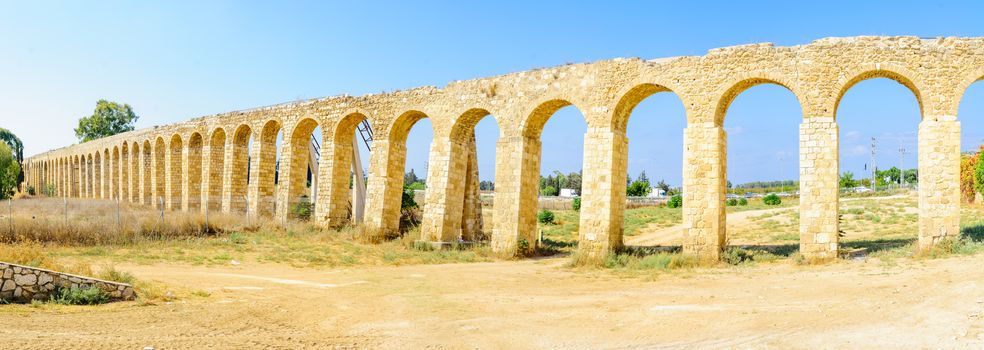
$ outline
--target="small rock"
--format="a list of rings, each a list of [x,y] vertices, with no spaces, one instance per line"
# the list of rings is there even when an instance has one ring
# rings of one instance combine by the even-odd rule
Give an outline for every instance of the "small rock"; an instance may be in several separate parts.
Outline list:
[[[13,273],[13,269],[7,268],[8,269],[4,269],[3,276],[3,278],[12,278],[14,271]]]
[[[0,291],[8,291],[12,290],[16,288],[16,285],[14,281],[9,279],[4,281],[2,287],[0,287]]]
[[[36,283],[37,283],[37,276],[36,276],[32,274],[28,274],[24,275],[18,275],[14,276],[14,281],[15,281],[17,285],[32,285]]]
[[[15,266],[13,270],[14,270],[14,273],[19,274],[21,272],[21,268],[16,266]]]
[[[43,274],[41,274],[38,278],[38,284],[47,284],[53,281],[53,279],[49,274],[45,273]]]
[[[231,265],[236,266],[240,265],[240,262],[236,260],[231,260],[230,263]]]

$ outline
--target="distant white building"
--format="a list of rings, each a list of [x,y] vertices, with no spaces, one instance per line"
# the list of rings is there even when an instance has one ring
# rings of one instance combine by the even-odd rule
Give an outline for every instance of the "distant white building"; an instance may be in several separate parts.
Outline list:
[[[559,197],[574,197],[578,196],[578,193],[573,189],[566,188],[562,188],[559,193]]]
[[[658,188],[652,187],[647,197],[654,198],[665,198],[666,194],[664,190],[660,188]]]

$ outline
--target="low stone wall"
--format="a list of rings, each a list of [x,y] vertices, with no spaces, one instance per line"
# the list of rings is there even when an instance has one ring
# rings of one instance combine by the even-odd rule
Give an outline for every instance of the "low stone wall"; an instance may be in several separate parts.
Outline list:
[[[135,296],[133,288],[130,284],[99,280],[93,278],[57,272],[39,268],[0,262],[0,270],[2,274],[0,278],[0,299],[12,302],[29,302],[33,300],[48,300],[52,292],[59,288],[74,288],[83,289],[91,287],[101,288],[109,296],[111,301],[132,300]]]

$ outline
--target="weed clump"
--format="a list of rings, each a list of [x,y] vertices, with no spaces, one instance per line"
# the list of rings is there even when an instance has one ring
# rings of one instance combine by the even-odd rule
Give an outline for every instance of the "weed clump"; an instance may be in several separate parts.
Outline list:
[[[51,303],[66,305],[94,305],[107,303],[109,300],[109,295],[99,288],[95,287],[90,287],[86,288],[58,288],[51,294],[50,299]]]

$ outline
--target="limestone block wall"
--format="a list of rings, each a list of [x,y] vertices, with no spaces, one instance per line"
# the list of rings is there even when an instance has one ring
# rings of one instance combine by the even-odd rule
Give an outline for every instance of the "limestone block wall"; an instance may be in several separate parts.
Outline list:
[[[99,280],[93,278],[62,273],[39,268],[0,262],[0,299],[15,302],[29,302],[33,300],[49,300],[50,295],[60,288],[73,289],[82,289],[94,287],[101,289],[114,301],[123,300],[132,300],[136,297],[133,287],[129,284]]]
[[[244,184],[251,214],[287,219],[288,207],[312,191],[306,187],[307,147],[312,131],[320,126],[323,154],[318,163],[315,222],[327,226],[359,224],[380,237],[398,234],[403,173],[406,159],[406,136],[417,121],[429,118],[436,138],[428,149],[430,162],[422,235],[428,239],[446,241],[474,235],[474,195],[469,144],[477,121],[493,115],[501,134],[497,145],[493,218],[484,222],[493,249],[505,255],[534,250],[537,236],[536,211],[541,155],[540,134],[547,120],[561,107],[573,106],[582,112],[587,123],[579,251],[600,257],[620,248],[625,192],[620,183],[627,167],[625,128],[636,103],[656,93],[672,93],[682,101],[687,116],[683,165],[685,253],[716,260],[728,242],[723,201],[726,181],[727,138],[722,126],[732,101],[746,89],[761,84],[776,84],[794,93],[802,109],[800,172],[801,194],[801,253],[818,259],[835,256],[837,248],[837,109],[842,96],[858,82],[874,78],[892,78],[915,95],[923,118],[919,128],[920,217],[919,234],[923,247],[959,234],[959,127],[957,112],[962,95],[969,85],[984,78],[984,38],[865,37],[825,38],[804,45],[779,47],[766,43],[712,49],[705,55],[646,60],[621,58],[540,69],[450,83],[443,87],[426,87],[360,96],[334,96],[195,118],[185,122],[142,129],[42,153],[26,159],[28,169],[40,168],[25,180],[28,184],[53,185],[58,195],[116,198],[179,210],[194,210],[193,199],[214,203],[214,211],[239,211],[238,196]],[[367,120],[374,131],[369,168],[365,219],[361,223],[348,221],[346,168],[351,165],[344,155],[358,122]],[[92,159],[92,174],[79,168],[80,159]],[[244,134],[251,155],[243,162]],[[204,141],[198,157],[196,138]]]

